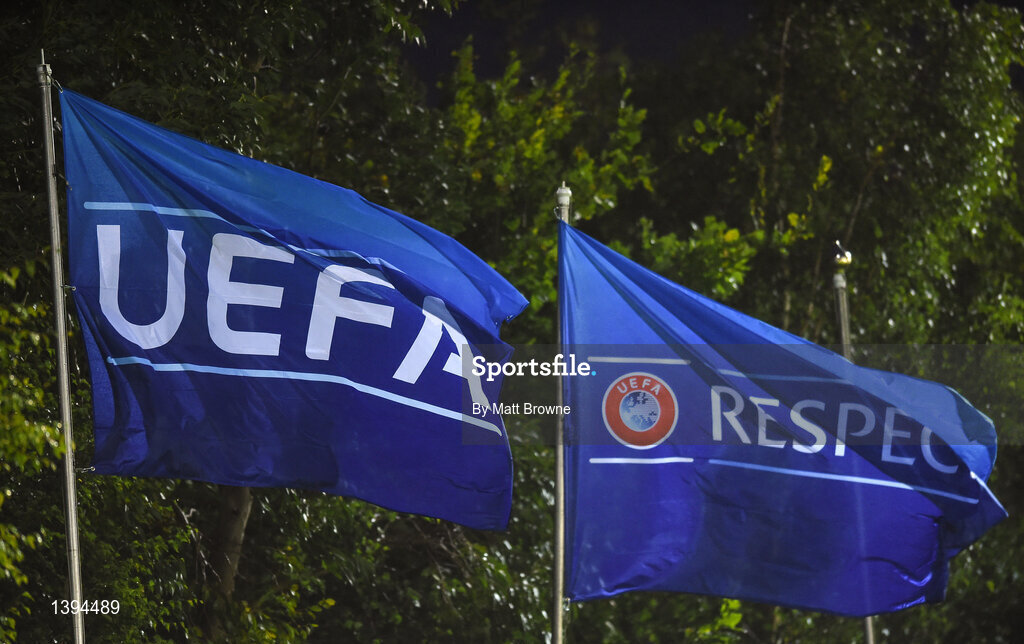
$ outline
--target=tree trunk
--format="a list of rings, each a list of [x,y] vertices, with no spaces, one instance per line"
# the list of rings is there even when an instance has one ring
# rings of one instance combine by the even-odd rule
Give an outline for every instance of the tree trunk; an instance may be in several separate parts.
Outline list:
[[[212,568],[213,575],[206,593],[205,620],[205,631],[210,641],[221,641],[225,639],[226,632],[225,623],[226,611],[230,603],[234,588],[246,525],[249,517],[252,504],[251,488],[246,487],[218,486],[220,493],[219,516],[208,563]]]

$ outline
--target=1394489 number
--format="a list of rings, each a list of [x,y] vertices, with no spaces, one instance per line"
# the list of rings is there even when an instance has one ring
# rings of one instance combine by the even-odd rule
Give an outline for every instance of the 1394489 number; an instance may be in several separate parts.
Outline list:
[[[86,614],[90,613],[107,615],[108,614],[118,614],[120,607],[119,600],[54,600],[52,604],[55,614],[64,614],[62,615],[82,613]]]

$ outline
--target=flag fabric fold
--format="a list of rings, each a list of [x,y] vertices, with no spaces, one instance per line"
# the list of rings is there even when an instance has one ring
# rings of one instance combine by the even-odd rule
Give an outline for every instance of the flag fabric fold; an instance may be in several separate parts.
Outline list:
[[[198,142],[66,90],[60,93],[68,195],[71,282],[89,358],[95,420],[95,468],[98,473],[195,479],[230,485],[300,487],[360,498],[388,508],[452,520],[472,527],[494,529],[506,526],[511,502],[511,456],[501,417],[465,414],[468,403],[497,399],[501,381],[482,382],[463,367],[479,351],[495,362],[507,359],[511,349],[499,339],[500,325],[525,308],[525,298],[483,261],[453,239],[406,216],[366,201],[355,192]]]
[[[985,484],[995,462],[995,432],[992,422],[951,389],[933,382],[857,366],[830,351],[705,298],[638,265],[563,223],[558,246],[563,349],[587,360],[597,375],[564,379],[565,399],[572,411],[566,421],[566,493],[567,593],[573,601],[606,597],[633,590],[667,590],[730,597],[856,616],[892,611],[944,597],[949,559],[1007,515]]]

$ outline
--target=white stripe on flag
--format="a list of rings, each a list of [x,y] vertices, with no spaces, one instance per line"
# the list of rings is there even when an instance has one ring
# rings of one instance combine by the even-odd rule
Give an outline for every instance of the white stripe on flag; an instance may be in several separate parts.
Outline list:
[[[651,458],[595,458],[589,458],[589,462],[593,464],[654,464],[677,463],[692,463],[695,459],[687,457],[673,457]]]
[[[932,488],[911,485],[895,481],[856,476],[825,473],[774,467],[742,462],[718,459],[708,459],[707,464],[755,470],[786,475],[839,481],[858,484],[881,486],[920,492],[926,494],[940,496],[971,504],[978,504],[980,500]],[[599,458],[595,457],[588,459],[591,464],[628,464],[651,465],[671,463],[693,463],[695,459],[688,457],[634,458]]]
[[[189,372],[208,373],[220,375],[259,378],[273,378],[303,381],[324,382],[344,385],[366,394],[382,398],[399,404],[418,409],[444,417],[462,421],[502,435],[501,429],[494,424],[475,417],[441,407],[347,379],[343,377],[325,374],[289,371],[254,369],[240,369],[182,363],[154,363],[145,358],[135,357],[112,358],[108,357],[107,362],[115,366],[136,365],[148,366],[156,371],[171,372]]]

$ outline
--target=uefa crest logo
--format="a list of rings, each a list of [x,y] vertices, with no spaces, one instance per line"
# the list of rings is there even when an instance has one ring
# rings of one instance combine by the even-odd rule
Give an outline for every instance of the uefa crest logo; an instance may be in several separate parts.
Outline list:
[[[618,377],[607,389],[602,402],[602,413],[605,424],[609,431],[620,443],[635,449],[649,449],[662,443],[674,430],[678,419],[678,405],[673,391],[663,380],[649,373],[635,372]]]

